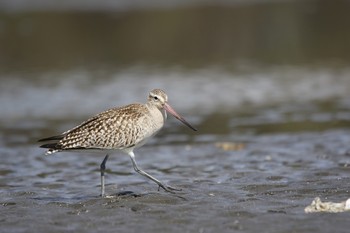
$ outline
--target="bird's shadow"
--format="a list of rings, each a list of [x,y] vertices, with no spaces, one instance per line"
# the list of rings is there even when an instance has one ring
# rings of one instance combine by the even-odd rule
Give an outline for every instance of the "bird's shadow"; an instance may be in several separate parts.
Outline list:
[[[141,193],[136,193],[132,191],[122,191],[112,195],[108,195],[105,197],[103,198],[117,198],[121,199],[136,198],[140,198],[148,196],[148,197],[154,195],[166,195],[170,197],[173,197],[178,198],[183,200],[187,200],[185,197],[180,195],[181,194],[170,193],[166,192],[166,193],[157,192]]]
[[[116,200],[114,201],[122,200],[140,198],[148,196],[148,197],[154,195],[169,195],[183,200],[187,200],[186,198],[178,194],[166,193],[155,192],[143,193],[137,193],[133,191],[121,191],[114,194],[107,195],[103,197],[100,196],[102,195],[83,195],[66,197],[58,196],[32,197],[32,199],[41,202],[45,204],[58,204],[60,205],[65,204],[67,205],[79,203],[85,203],[90,202],[94,203],[99,201],[108,200]]]
[[[128,197],[136,198],[141,197],[146,195],[148,194],[142,194],[136,193],[132,191],[123,191],[119,192],[113,195],[107,195],[102,198],[130,198]],[[100,196],[99,196],[100,198],[102,197]]]

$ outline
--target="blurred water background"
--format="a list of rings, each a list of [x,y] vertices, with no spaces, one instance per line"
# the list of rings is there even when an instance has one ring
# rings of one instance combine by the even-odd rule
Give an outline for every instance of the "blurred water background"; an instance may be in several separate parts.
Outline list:
[[[348,214],[332,215],[305,215],[302,210],[316,196],[340,202],[349,197],[350,129],[350,0],[275,0],[233,0],[151,1],[129,0],[114,1],[74,0],[70,1],[38,0],[5,0],[0,2],[0,192],[1,232],[72,232],[120,231],[136,232],[141,228],[146,232],[211,232],[215,230],[252,232],[261,231],[261,225],[269,232],[330,232],[345,232],[349,229]],[[99,175],[98,168],[103,156],[68,153],[45,158],[36,140],[60,133],[102,110],[134,102],[145,102],[148,92],[154,88],[161,88],[165,90],[173,107],[200,130],[195,134],[170,118],[161,134],[136,153],[143,168],[151,173],[183,188],[186,201],[162,192],[158,193],[154,185],[134,174],[128,157],[119,155],[110,161],[107,192],[115,193],[119,190],[131,190],[141,196],[101,200],[98,196]],[[238,144],[236,149],[221,148],[217,143]]]

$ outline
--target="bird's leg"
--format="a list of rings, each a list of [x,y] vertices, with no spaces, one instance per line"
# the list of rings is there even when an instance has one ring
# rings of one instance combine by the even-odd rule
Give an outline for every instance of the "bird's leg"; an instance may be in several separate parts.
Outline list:
[[[157,179],[147,173],[138,167],[136,162],[134,153],[132,151],[128,153],[130,157],[133,164],[134,170],[140,174],[150,179],[155,182],[158,186],[162,188],[166,191],[168,192],[175,193],[172,191],[181,191],[181,189],[179,189],[166,185],[165,185]],[[159,188],[158,189],[159,191]]]
[[[102,162],[100,166],[101,178],[101,197],[104,197],[105,195],[105,179],[104,175],[106,167],[106,163],[108,159],[109,155],[107,154]]]

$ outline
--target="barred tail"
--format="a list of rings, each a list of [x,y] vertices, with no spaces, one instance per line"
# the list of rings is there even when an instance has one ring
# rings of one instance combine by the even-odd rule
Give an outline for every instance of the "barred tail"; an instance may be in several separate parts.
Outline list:
[[[44,144],[39,147],[44,148],[48,148],[48,149],[45,154],[45,155],[49,155],[60,151],[62,150],[61,146],[57,143],[52,143],[50,144]]]
[[[44,148],[48,148],[48,149],[45,154],[45,155],[49,155],[58,152],[62,150],[62,146],[57,142],[56,143],[52,143],[44,144],[39,147]],[[64,135],[60,135],[56,136],[40,139],[38,142],[48,141],[59,140],[63,139]]]

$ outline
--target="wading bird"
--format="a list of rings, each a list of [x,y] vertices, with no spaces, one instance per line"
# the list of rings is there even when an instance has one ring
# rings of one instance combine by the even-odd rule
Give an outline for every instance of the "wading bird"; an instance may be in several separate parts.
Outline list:
[[[165,92],[159,89],[154,89],[149,94],[147,104],[136,103],[117,108],[113,108],[98,114],[79,125],[59,135],[46,138],[39,140],[39,142],[52,141],[51,143],[41,145],[42,148],[48,148],[46,154],[51,154],[64,151],[78,151],[82,152],[91,150],[108,151],[119,150],[126,153],[130,156],[134,170],[140,174],[152,180],[160,187],[169,192],[180,190],[165,184],[164,184],[138,167],[133,150],[145,144],[147,140],[156,134],[163,126],[167,117],[167,112],[171,114],[176,118],[193,130],[197,130],[173,109],[168,103],[168,98]],[[106,163],[109,156],[107,153],[100,166],[101,178],[101,197],[105,196],[105,187],[104,174],[106,167]]]

